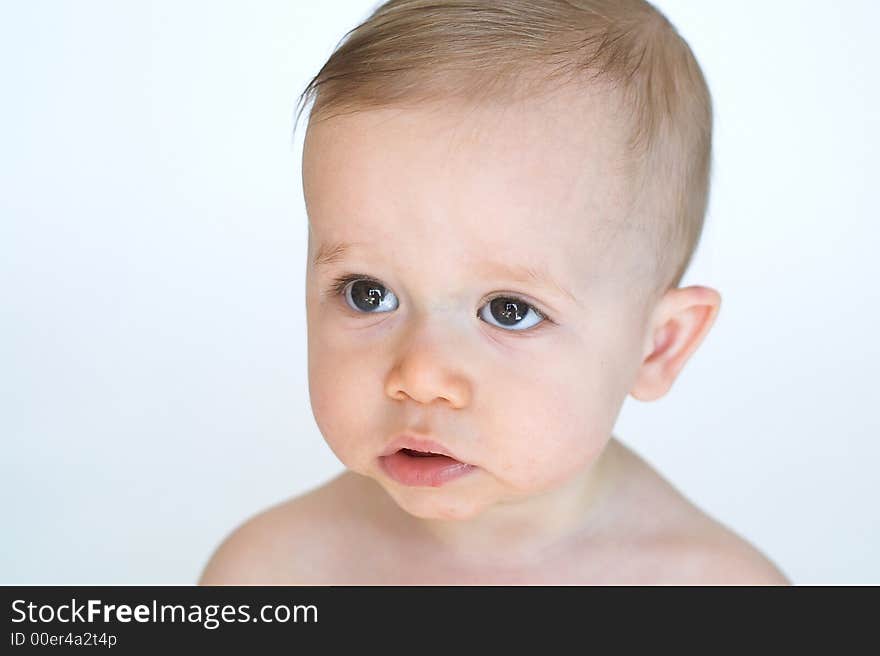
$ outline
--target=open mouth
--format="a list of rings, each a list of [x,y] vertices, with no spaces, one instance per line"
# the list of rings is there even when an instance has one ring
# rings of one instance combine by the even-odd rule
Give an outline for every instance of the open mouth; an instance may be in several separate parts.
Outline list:
[[[437,487],[476,470],[476,466],[463,462],[444,454],[405,448],[401,448],[390,454],[379,457],[382,468],[389,476],[399,483],[410,486],[424,486]]]
[[[419,451],[405,448],[399,451],[409,456],[416,457],[433,457],[448,458],[448,456],[441,454]]]

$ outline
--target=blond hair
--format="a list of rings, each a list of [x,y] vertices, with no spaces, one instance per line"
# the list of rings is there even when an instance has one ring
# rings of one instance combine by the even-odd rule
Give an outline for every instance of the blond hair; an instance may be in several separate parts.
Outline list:
[[[614,90],[629,126],[627,141],[637,179],[636,185],[656,257],[651,268],[653,281],[650,297],[671,287],[677,287],[690,262],[701,235],[708,201],[711,160],[712,110],[709,88],[688,44],[659,10],[643,0],[389,0],[375,9],[369,17],[345,35],[322,68],[299,96],[295,127],[307,100],[315,99],[308,121],[317,122],[342,113],[447,99],[471,102],[478,98],[509,99],[528,81],[528,91],[537,95],[568,82],[593,84]]]

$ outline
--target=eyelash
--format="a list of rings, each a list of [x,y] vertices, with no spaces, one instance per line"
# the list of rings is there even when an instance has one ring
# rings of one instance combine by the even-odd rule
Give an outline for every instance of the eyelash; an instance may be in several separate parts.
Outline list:
[[[329,290],[329,293],[334,296],[341,296],[344,291],[346,286],[351,282],[358,280],[363,280],[377,284],[382,284],[376,280],[366,275],[354,274],[345,274],[335,279],[332,284]]]
[[[384,286],[381,282],[365,274],[343,274],[333,280],[327,292],[331,296],[342,296],[348,284],[355,281],[362,280]],[[504,294],[500,294],[486,300],[486,303],[501,297],[517,301],[529,306],[539,314],[547,322],[554,323],[552,318],[541,308],[537,307],[533,304],[515,295]],[[532,333],[540,329],[544,322],[543,321],[532,328],[517,331],[515,330],[504,332],[518,333]]]

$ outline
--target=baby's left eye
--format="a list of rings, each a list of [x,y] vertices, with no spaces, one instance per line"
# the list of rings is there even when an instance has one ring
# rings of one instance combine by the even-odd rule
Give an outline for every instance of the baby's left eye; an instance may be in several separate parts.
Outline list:
[[[482,307],[488,310],[488,316],[499,317],[500,324],[492,324],[501,327],[514,327],[513,330],[518,331],[525,330],[536,325],[540,321],[520,323],[527,317],[532,316],[542,320],[545,318],[543,314],[527,303],[517,298],[500,296],[492,300]],[[486,312],[481,310],[477,315],[485,320]]]

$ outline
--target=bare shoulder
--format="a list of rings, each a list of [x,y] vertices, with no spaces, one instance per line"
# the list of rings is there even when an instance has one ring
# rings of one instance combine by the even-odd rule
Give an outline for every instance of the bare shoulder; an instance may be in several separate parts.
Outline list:
[[[715,539],[706,539],[686,546],[679,554],[679,568],[682,584],[707,585],[791,585],[791,582],[778,567],[755,547],[725,527],[721,527]]]
[[[640,517],[639,521],[629,529],[643,547],[642,574],[646,582],[689,585],[791,585],[791,581],[767,556],[737,533],[700,509],[641,457],[618,441],[615,446],[623,483],[621,495],[630,510],[629,515]]]
[[[317,584],[325,579],[324,573],[332,567],[345,531],[352,528],[340,502],[351,483],[351,474],[345,473],[310,491],[265,509],[238,525],[225,537],[209,559],[198,582],[202,585]]]

